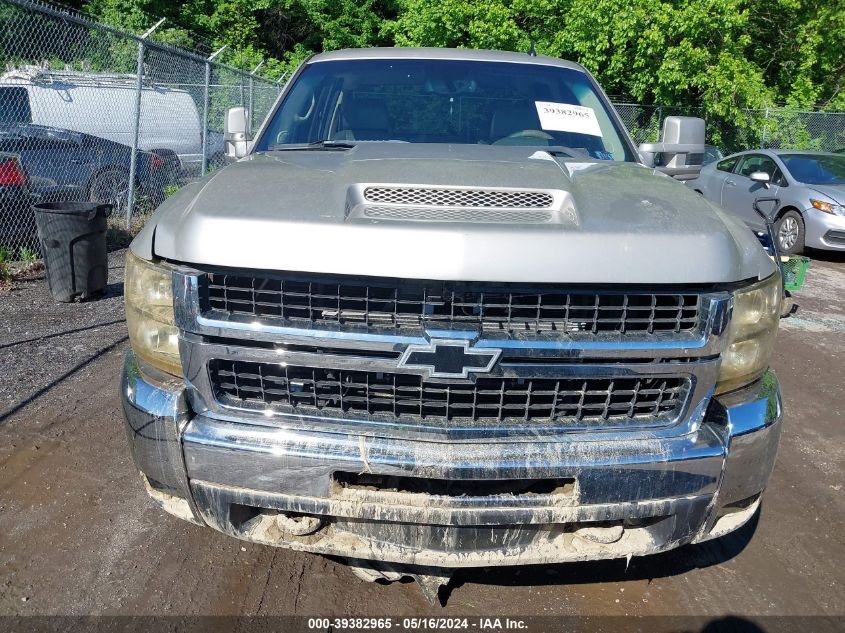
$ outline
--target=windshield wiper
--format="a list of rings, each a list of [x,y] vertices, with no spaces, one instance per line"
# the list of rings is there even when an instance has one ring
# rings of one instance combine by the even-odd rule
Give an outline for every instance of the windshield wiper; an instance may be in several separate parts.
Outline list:
[[[330,151],[340,151],[354,148],[356,144],[346,141],[340,141],[326,139],[304,144],[277,144],[269,146],[268,151],[317,151],[321,150]]]

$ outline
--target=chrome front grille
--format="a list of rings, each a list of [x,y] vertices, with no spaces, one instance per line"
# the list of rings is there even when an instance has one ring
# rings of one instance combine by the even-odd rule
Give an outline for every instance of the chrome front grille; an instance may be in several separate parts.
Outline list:
[[[406,187],[367,186],[363,193],[364,200],[369,203],[439,207],[455,207],[546,209],[553,207],[554,197],[549,192],[526,190],[496,190],[449,188]]]
[[[581,427],[588,428],[662,425],[676,418],[689,390],[689,379],[677,376],[530,378],[486,377],[475,380],[427,381],[416,375],[382,372],[347,370],[286,364],[213,359],[209,363],[209,377],[216,398],[225,405],[270,407],[287,413],[342,417],[417,425],[448,426],[452,431],[467,427],[489,427],[518,426],[524,431],[545,427],[563,428]]]
[[[693,332],[700,324],[700,295],[693,293],[663,293],[604,291],[600,292],[560,287],[532,287],[514,284],[481,284],[341,276],[264,275],[209,273],[204,278],[204,310],[220,314],[262,319],[304,327],[361,327],[376,331],[393,330],[420,332],[424,328],[478,329],[488,336],[514,335],[524,337],[544,335],[572,338],[611,334],[637,336],[660,334],[676,335]]]
[[[715,383],[729,314],[730,295],[727,291],[690,289],[645,292],[637,288],[595,289],[547,284],[452,282],[332,275],[191,269],[174,275],[174,294],[182,360],[193,408],[211,417],[260,425],[299,425],[345,433],[383,433],[408,438],[503,439],[584,432],[596,437],[653,438],[693,432],[702,419]],[[462,362],[492,349],[498,361],[482,371],[470,370],[468,379],[446,377],[442,359],[408,362],[405,354],[414,347],[423,357],[441,346],[462,348]]]

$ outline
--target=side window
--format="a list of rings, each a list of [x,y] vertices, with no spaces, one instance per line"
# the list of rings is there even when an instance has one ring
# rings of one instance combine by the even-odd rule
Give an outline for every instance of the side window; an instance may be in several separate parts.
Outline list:
[[[0,87],[0,124],[31,123],[31,114],[28,91],[23,87]]]
[[[758,171],[766,173],[770,176],[771,183],[778,186],[783,186],[787,184],[780,170],[775,163],[770,157],[762,155],[748,155],[739,167],[739,174],[749,178],[751,174]]]
[[[774,165],[772,161],[761,155],[746,155],[740,165],[737,173],[742,176],[746,177],[750,177],[751,174],[758,171],[766,171],[771,175],[774,168]],[[769,160],[771,167],[768,172],[763,166],[765,160]]]
[[[716,168],[720,171],[732,173],[734,168],[740,157],[733,157],[721,161],[717,163]]]

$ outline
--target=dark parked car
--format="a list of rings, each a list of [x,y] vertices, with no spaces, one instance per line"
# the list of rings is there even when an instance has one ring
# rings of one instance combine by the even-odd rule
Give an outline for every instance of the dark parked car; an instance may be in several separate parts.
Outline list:
[[[31,202],[27,176],[21,165],[17,155],[4,152],[0,152],[0,248],[23,247],[34,249],[37,244],[35,224],[32,213],[20,214],[21,209],[29,210]]]
[[[16,154],[28,180],[31,193],[40,200],[79,200],[111,203],[119,210],[126,205],[132,149],[128,146],[84,133],[31,124],[0,125],[0,151]],[[148,152],[139,152],[137,163],[138,192],[156,205],[163,200],[163,188],[174,180],[168,157]],[[31,211],[26,203],[15,210],[4,204],[3,216],[13,222],[30,224]]]

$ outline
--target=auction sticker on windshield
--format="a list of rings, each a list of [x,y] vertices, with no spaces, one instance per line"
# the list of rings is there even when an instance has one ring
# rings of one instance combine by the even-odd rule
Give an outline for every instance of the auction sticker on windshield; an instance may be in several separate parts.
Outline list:
[[[587,134],[601,137],[602,133],[593,109],[585,106],[551,102],[535,101],[536,106],[541,125],[543,130],[548,130]]]

